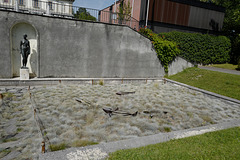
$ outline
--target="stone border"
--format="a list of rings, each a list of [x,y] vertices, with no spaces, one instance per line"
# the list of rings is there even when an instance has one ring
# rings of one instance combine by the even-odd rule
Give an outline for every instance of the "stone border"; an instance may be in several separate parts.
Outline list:
[[[159,78],[35,78],[28,80],[10,79],[0,79],[0,86],[31,86],[46,85],[50,85],[69,84],[90,84],[97,83],[101,80],[103,80],[105,84],[119,84],[124,83],[122,84],[129,83],[133,83],[138,82],[145,83],[157,81],[163,81]]]
[[[185,87],[196,91],[204,93],[204,94],[218,98],[232,102],[240,104],[240,100],[239,100],[225,96],[218,94],[212,92],[197,88],[198,87],[195,87],[182,83],[168,79],[164,78],[162,79],[167,81],[166,82],[172,83],[177,85]]]
[[[144,146],[152,144],[156,144],[168,141],[174,139],[178,139],[193,136],[200,135],[205,133],[210,132],[226,129],[236,127],[240,127],[240,119],[236,120],[234,120],[227,122],[212,125],[190,129],[170,132],[168,133],[161,133],[154,135],[147,136],[130,139],[113,142],[105,143],[100,144],[91,146],[75,148],[70,148],[65,150],[53,152],[49,152],[44,154],[40,154],[39,157],[40,160],[67,160],[84,159],[89,159],[89,157],[93,159],[102,159],[107,157],[109,153],[110,153],[114,152],[118,150],[135,148]]]

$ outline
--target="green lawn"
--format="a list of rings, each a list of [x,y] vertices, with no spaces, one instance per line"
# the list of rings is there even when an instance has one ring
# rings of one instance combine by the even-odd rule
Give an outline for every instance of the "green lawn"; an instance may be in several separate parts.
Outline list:
[[[228,69],[235,70],[238,68],[238,65],[236,65],[225,63],[227,64],[214,64],[210,66],[213,67]]]
[[[189,85],[220,94],[226,96],[234,98],[240,100],[240,76],[236,75],[206,70],[193,67],[194,68],[189,68],[175,75],[167,77],[169,78],[169,79],[184,83]]]
[[[171,141],[154,145],[151,145],[139,148],[132,149],[126,150],[121,150],[110,154],[109,160],[194,160],[192,159],[201,160],[240,160],[240,127],[235,128],[219,131],[208,133],[202,135],[175,140],[171,140]]]

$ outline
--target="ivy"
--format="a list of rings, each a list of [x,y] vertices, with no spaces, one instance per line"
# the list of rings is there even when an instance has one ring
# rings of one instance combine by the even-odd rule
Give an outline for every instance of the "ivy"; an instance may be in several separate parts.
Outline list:
[[[166,73],[168,73],[168,67],[169,63],[175,59],[177,55],[181,54],[180,53],[180,50],[178,48],[176,43],[166,40],[162,37],[161,37],[154,33],[149,29],[142,29],[144,28],[140,29],[140,33],[144,34],[146,36],[151,40],[156,52],[159,59],[163,65]]]
[[[204,65],[209,64],[216,64],[225,63],[229,61],[230,59],[229,55],[231,50],[231,45],[230,41],[227,37],[223,36],[213,36],[206,34],[205,35],[198,33],[189,33],[179,32],[173,31],[175,32],[161,33],[158,35],[164,39],[164,40],[168,40],[174,42],[176,42],[179,46],[180,51],[180,55],[182,56],[189,61],[193,63],[204,64]]]

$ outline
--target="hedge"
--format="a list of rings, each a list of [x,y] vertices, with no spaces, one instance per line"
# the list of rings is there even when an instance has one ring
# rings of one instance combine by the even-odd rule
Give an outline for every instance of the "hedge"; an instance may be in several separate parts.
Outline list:
[[[178,32],[174,31],[172,32],[164,33],[160,33],[159,35],[162,39],[174,42],[176,42],[179,47],[181,51],[180,55],[186,59],[193,63],[204,64],[204,65],[209,64],[217,64],[229,62],[230,58],[229,54],[231,50],[231,43],[229,39],[227,37],[223,36],[213,36],[206,34],[194,33],[190,33]]]
[[[165,40],[157,35],[158,34],[153,33],[150,29],[142,29],[144,28],[140,29],[140,33],[144,34],[146,36],[151,40],[156,52],[159,59],[164,66],[165,72],[168,73],[168,64],[172,61],[173,61],[176,56],[180,54],[180,50],[177,48],[177,44],[174,42],[170,42],[172,41]]]

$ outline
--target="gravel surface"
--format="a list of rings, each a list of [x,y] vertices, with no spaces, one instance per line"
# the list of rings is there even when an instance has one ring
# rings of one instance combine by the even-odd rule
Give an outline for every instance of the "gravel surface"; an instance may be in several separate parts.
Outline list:
[[[37,155],[41,152],[41,142],[47,139],[46,146],[47,151],[50,151],[49,144],[56,145],[63,143],[70,147],[77,146],[83,142],[94,142],[98,143],[114,141],[156,134],[162,132],[174,131],[202,126],[218,123],[240,118],[240,105],[215,98],[207,96],[202,93],[169,83],[164,85],[161,81],[145,84],[131,84],[99,85],[71,85],[44,86],[31,88],[31,100],[29,95],[28,88],[24,87],[0,88],[0,92],[5,96],[0,101],[1,106],[0,109],[0,132],[1,136],[0,143],[0,159],[9,156],[19,159],[24,159],[29,158],[38,159]],[[116,110],[117,114],[110,115],[104,112],[102,108]],[[132,94],[120,95],[116,95],[119,93],[129,92]],[[36,116],[40,119],[41,124],[36,123]],[[33,105],[36,109],[36,114],[34,119]],[[136,116],[130,115],[137,112]]]

